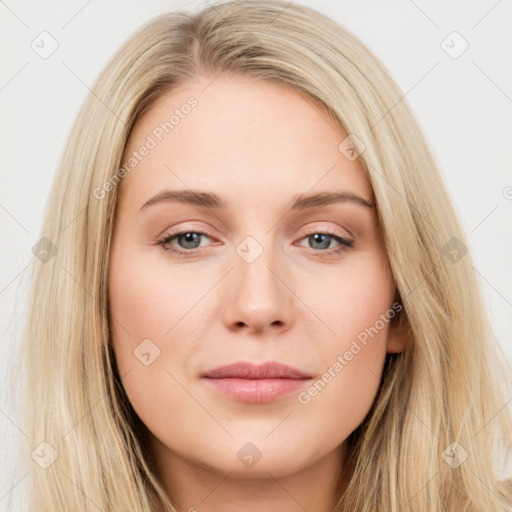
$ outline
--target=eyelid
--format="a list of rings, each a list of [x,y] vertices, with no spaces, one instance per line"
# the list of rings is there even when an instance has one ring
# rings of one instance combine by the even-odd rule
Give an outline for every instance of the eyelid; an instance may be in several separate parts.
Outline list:
[[[323,233],[335,234],[341,238],[348,240],[353,240],[354,238],[351,232],[344,228],[342,228],[338,225],[326,227],[325,225],[326,223],[333,224],[332,221],[316,221],[311,224],[308,224],[309,227],[305,228],[300,228],[299,233],[304,236],[307,236],[318,232]]]
[[[344,239],[349,240],[353,239],[355,237],[347,229],[341,228],[337,225],[332,227],[325,227],[325,223],[333,224],[332,221],[316,221],[311,224],[308,224],[309,227],[301,227],[298,233],[302,236],[309,236],[316,233],[334,234]],[[199,228],[192,225],[187,225],[182,227],[167,229],[163,231],[161,235],[156,238],[160,240],[168,237],[172,235],[183,234],[187,232],[192,232],[199,233],[208,237],[209,238],[217,238],[212,234],[210,232],[210,228],[204,223],[200,221],[196,221],[201,225],[206,227],[206,230],[202,227]]]
[[[207,233],[215,230],[209,226],[211,225],[201,221],[184,221],[182,226],[181,222],[176,226],[172,227],[168,227],[161,231],[161,233],[155,238],[159,239],[170,234],[186,232],[200,232],[209,236],[214,236]]]

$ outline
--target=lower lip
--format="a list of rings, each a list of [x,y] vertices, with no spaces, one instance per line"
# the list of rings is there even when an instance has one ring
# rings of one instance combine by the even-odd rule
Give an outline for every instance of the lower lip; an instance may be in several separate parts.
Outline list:
[[[290,393],[297,390],[312,379],[273,378],[267,379],[217,378],[205,378],[209,385],[224,394],[239,401],[251,403],[263,403],[275,400]]]

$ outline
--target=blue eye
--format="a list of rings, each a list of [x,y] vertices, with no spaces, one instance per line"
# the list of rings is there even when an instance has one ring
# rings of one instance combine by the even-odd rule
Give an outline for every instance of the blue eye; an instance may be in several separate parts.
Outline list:
[[[305,237],[312,246],[311,248],[316,249],[321,249],[321,252],[332,252],[336,253],[345,250],[350,247],[353,247],[353,242],[333,233],[321,231],[317,231]],[[329,251],[325,251],[322,249],[328,249],[330,245],[334,239],[339,245]],[[318,244],[320,246],[315,247],[314,244]]]
[[[157,242],[162,248],[162,249],[170,253],[181,256],[194,256],[196,251],[201,245],[201,237],[211,238],[206,233],[195,231],[182,231],[169,234]],[[353,247],[354,242],[331,232],[317,230],[305,236],[300,240],[307,239],[310,244],[310,248],[326,255],[330,255],[339,253]],[[340,244],[333,248],[328,248],[333,240]],[[170,243],[175,240],[182,247],[176,247]],[[317,247],[313,247],[316,243]]]
[[[202,235],[209,238],[207,234],[200,232],[188,231],[179,232],[173,233],[160,240],[159,243],[164,250],[175,254],[184,255],[188,254],[192,251],[196,249],[200,246],[200,239]],[[169,246],[170,242],[175,239],[179,242],[181,241],[184,245],[184,249],[171,246]]]

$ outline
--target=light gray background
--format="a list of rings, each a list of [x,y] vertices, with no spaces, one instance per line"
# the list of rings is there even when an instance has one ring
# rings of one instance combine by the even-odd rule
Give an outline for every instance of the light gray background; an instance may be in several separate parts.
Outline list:
[[[512,48],[512,0],[451,1],[399,0],[380,2],[376,0],[299,0],[335,18],[361,38],[386,65],[402,89],[417,115],[431,144],[456,207],[468,235],[487,306],[497,335],[507,357],[512,361],[512,157],[511,151],[512,77],[510,56]],[[1,337],[0,372],[0,461],[8,460],[0,472],[0,510],[6,510],[7,496],[11,489],[11,474],[17,484],[12,493],[18,499],[25,493],[26,470],[13,464],[21,458],[15,454],[15,446],[24,436],[18,416],[5,397],[7,390],[3,378],[11,364],[24,310],[25,283],[28,277],[27,264],[32,257],[31,248],[38,241],[42,212],[63,147],[78,109],[102,67],[127,36],[142,23],[156,15],[175,8],[198,9],[205,1],[179,2],[119,0],[104,2],[98,0],[48,1],[44,2],[0,0],[0,171],[0,333]],[[50,36],[39,36],[45,30],[58,42],[58,49],[45,60],[30,45],[50,47]],[[470,45],[458,58],[454,58],[464,45],[455,31]]]

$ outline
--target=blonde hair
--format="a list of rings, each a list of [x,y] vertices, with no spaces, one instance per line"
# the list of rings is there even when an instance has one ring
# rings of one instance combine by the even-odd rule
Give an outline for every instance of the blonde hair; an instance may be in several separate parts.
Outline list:
[[[27,369],[26,429],[30,438],[27,455],[44,441],[54,448],[59,456],[46,470],[31,463],[32,509],[41,512],[64,510],[157,511],[174,509],[159,480],[146,443],[143,425],[131,407],[120,382],[111,348],[107,293],[107,273],[118,186],[112,186],[100,200],[94,192],[118,177],[128,136],[135,122],[165,92],[200,75],[215,78],[219,73],[248,76],[287,85],[316,100],[335,125],[356,136],[363,151],[359,158],[372,186],[387,253],[402,305],[401,319],[410,329],[409,347],[403,353],[388,355],[379,393],[367,418],[349,438],[351,448],[347,486],[336,509],[358,512],[505,511],[511,502],[511,489],[499,474],[496,462],[509,446],[512,430],[505,395],[510,384],[505,361],[490,326],[472,264],[471,251],[463,253],[468,244],[425,139],[402,94],[381,63],[355,36],[327,17],[307,7],[278,0],[241,0],[218,4],[195,14],[174,11],[151,20],[125,43],[102,72],[78,115],[63,155],[46,210],[42,232],[56,247],[57,253],[46,261],[33,260],[33,282],[22,355]]]

